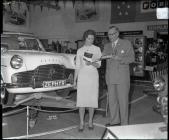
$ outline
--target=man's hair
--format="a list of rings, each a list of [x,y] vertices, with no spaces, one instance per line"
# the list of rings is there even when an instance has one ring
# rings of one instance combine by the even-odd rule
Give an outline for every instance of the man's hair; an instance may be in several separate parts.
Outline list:
[[[110,26],[109,29],[115,28],[115,30],[119,32],[119,28],[115,26]]]
[[[84,42],[88,36],[89,35],[93,35],[95,40],[96,35],[96,32],[93,30],[88,30],[84,32],[83,37]]]

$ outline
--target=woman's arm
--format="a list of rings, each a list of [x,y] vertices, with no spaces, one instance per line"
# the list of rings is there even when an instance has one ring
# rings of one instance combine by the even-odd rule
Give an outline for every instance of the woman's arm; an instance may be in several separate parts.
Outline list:
[[[75,72],[74,77],[74,84],[76,87],[78,74],[81,64],[80,61],[80,54],[79,50],[77,51],[76,60]]]
[[[86,65],[91,65],[97,68],[99,68],[101,65],[101,61],[96,61],[100,59],[102,55],[101,51],[99,47],[97,47],[96,52],[94,55],[95,55],[95,59],[97,59],[93,61],[95,62],[86,61]]]
[[[74,78],[74,86],[78,85],[77,84],[78,71],[76,68]]]

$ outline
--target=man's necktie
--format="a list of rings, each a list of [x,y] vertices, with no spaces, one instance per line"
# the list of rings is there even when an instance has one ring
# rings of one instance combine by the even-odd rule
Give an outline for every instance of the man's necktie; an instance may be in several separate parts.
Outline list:
[[[116,55],[117,53],[116,47],[114,41],[112,44],[113,51],[113,55]]]
[[[112,43],[112,48],[116,47],[115,46],[115,43],[113,41]]]

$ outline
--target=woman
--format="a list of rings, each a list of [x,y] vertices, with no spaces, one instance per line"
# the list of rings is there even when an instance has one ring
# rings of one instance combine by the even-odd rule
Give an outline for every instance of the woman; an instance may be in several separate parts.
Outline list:
[[[89,110],[89,127],[88,125],[89,130],[92,130],[93,128],[93,122],[94,108],[98,108],[98,100],[99,78],[97,68],[99,68],[101,66],[101,62],[93,62],[96,60],[100,58],[101,57],[101,53],[100,48],[94,45],[93,45],[95,37],[95,31],[91,30],[87,30],[84,34],[83,36],[84,44],[77,52],[76,63],[76,68],[74,82],[75,86],[77,80],[77,101],[76,106],[79,107],[80,122],[79,131],[83,131],[84,127],[84,122],[85,108],[88,108]]]

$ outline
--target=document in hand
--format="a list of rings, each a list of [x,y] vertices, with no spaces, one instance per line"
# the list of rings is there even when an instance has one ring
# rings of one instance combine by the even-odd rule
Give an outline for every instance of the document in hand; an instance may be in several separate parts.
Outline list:
[[[93,62],[93,63],[96,62],[107,59],[113,58],[113,55],[111,53],[110,55],[105,55],[100,57],[102,58],[97,59],[94,61]]]
[[[88,52],[84,52],[84,55],[83,60],[87,61],[92,62],[92,60],[93,54]]]

